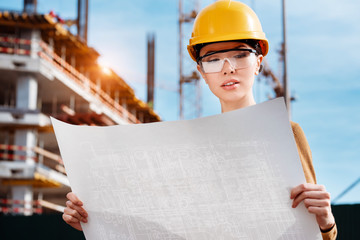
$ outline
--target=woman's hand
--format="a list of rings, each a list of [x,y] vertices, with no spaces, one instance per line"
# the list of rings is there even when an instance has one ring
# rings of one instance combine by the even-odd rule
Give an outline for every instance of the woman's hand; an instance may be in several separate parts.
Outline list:
[[[83,206],[83,204],[74,193],[70,192],[65,196],[70,200],[66,202],[66,208],[64,209],[63,220],[68,224],[74,228],[78,230],[82,231],[82,228],[80,224],[80,221],[86,223],[88,214],[87,213],[82,206]]]
[[[295,187],[291,190],[291,194],[290,198],[294,200],[293,201],[292,207],[295,208],[302,202],[303,202],[309,213],[315,214],[317,222],[321,230],[324,231],[331,229],[334,226],[335,222],[331,209],[330,194],[326,190],[324,186],[310,183],[304,183],[306,184],[301,184]]]

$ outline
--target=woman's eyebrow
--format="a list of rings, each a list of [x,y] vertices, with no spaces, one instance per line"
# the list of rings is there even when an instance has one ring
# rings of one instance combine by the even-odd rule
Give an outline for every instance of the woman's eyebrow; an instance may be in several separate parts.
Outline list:
[[[217,50],[209,50],[205,52],[202,56],[207,55],[207,54],[217,52]]]
[[[247,45],[243,44],[240,45],[235,48],[249,48]]]
[[[245,44],[242,44],[233,48],[228,49],[224,49],[224,51],[222,50],[213,50],[211,49],[206,51],[202,56],[204,56],[211,53],[224,52],[226,52],[226,50],[230,50],[231,52],[231,50],[240,49],[248,49],[252,47],[249,47],[249,46]]]

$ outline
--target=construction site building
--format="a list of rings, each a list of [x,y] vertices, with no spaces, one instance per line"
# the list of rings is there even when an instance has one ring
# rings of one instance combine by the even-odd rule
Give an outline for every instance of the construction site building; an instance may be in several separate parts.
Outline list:
[[[73,34],[65,27],[62,21],[53,14],[27,14],[26,12],[0,11],[0,194],[0,209],[3,214],[12,214],[29,215],[47,213],[54,211],[63,211],[66,193],[70,191],[69,184],[51,124],[50,116],[71,124],[82,125],[107,126],[117,124],[131,124],[157,122],[160,118],[149,105],[137,98],[132,88],[119,76],[111,69],[101,67],[97,61],[99,54],[96,50],[88,46],[84,40]]]

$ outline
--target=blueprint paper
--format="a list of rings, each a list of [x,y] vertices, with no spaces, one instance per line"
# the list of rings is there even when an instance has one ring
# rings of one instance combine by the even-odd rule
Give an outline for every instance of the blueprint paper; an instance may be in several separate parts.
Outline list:
[[[303,204],[295,209],[291,208],[290,189],[305,181],[301,164],[283,100],[280,98],[246,108],[214,116],[191,120],[145,124],[102,127],[70,125],[52,118],[52,122],[61,153],[73,192],[83,201],[84,207],[89,214],[88,223],[82,225],[86,238],[90,240],[106,239],[147,240],[163,239],[172,240],[189,239],[193,240],[272,239],[296,239],[300,240],[321,239],[321,235],[314,215],[309,214]]]

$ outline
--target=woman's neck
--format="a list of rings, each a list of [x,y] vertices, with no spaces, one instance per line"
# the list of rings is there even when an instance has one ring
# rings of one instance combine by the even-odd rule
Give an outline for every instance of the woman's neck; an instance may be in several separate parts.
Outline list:
[[[248,96],[250,97],[245,97],[242,99],[241,100],[228,102],[220,101],[221,105],[221,109],[222,113],[231,111],[243,108],[250,106],[257,104],[256,103],[253,97],[254,96]]]

